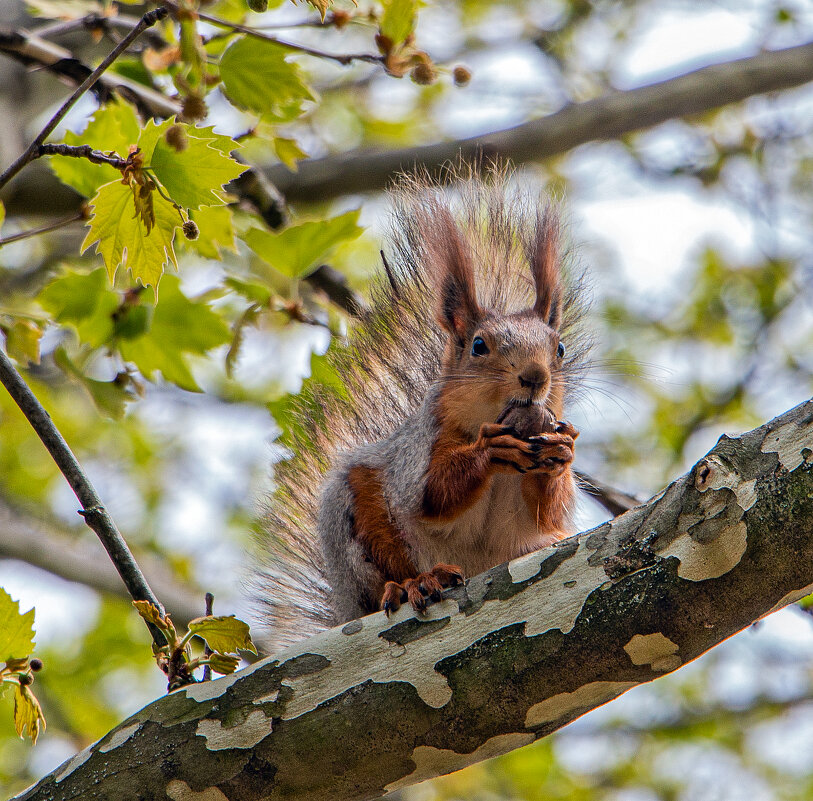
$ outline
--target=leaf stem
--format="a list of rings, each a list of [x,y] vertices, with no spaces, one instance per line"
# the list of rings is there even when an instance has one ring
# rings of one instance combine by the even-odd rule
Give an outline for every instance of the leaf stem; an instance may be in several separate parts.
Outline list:
[[[142,32],[167,16],[168,12],[166,8],[158,8],[144,14],[139,22],[121,41],[98,66],[76,89],[49,121],[27,149],[0,176],[0,189],[4,186],[31,161],[36,158],[40,148],[59,123],[82,95],[96,83],[101,76],[112,64]]]
[[[0,349],[0,380],[23,413],[47,449],[82,505],[79,513],[88,525],[98,536],[134,600],[145,600],[156,606],[163,617],[164,609],[153,593],[127,545],[93,486],[66,442],[43,407],[39,402],[2,349]],[[167,643],[158,626],[146,623],[157,647],[162,647]]]
[[[41,227],[19,232],[4,238],[0,238],[0,247],[15,242],[53,231],[85,219],[85,214],[83,210],[76,214],[66,218],[41,226]]]

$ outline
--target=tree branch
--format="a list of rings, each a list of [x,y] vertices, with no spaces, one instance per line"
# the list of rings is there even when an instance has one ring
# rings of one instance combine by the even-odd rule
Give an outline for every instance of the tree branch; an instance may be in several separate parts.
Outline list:
[[[78,60],[72,52],[49,42],[30,32],[0,28],[0,52],[24,64],[42,67],[74,84],[80,84],[94,71]],[[181,107],[179,103],[148,87],[117,74],[106,72],[91,89],[100,102],[108,102],[113,91],[133,102],[146,117],[167,117],[180,113]]]
[[[15,509],[0,501],[0,559],[13,559],[27,563],[68,581],[80,583],[102,593],[131,600],[131,596],[109,560],[101,559],[98,546],[77,537],[70,537],[58,530],[56,526]],[[184,625],[193,618],[200,616],[203,590],[180,583],[164,564],[143,553],[138,557],[150,584],[161,599],[176,624]]]
[[[41,146],[81,96],[93,86],[124,50],[146,29],[150,27],[167,15],[166,9],[160,8],[155,10],[145,13],[138,25],[130,31],[89,76],[81,83],[48,122],[25,151],[0,175],[0,189],[4,186],[31,161],[36,158]]]
[[[500,157],[517,164],[545,159],[568,151],[587,142],[611,139],[676,118],[704,112],[760,94],[795,87],[813,80],[813,42],[699,69],[674,78],[626,91],[617,91],[596,99],[568,106],[551,115],[507,129],[480,136],[385,152],[365,150],[299,162],[296,174],[279,164],[269,168],[265,172],[288,200],[325,200],[354,193],[383,190],[398,172],[423,167],[437,173],[462,158],[468,161]]]
[[[182,689],[153,702],[17,798],[27,801],[102,797],[128,800],[136,797],[275,799],[368,799],[500,754],[543,737],[634,686],[673,671],[756,620],[808,594],[813,585],[813,401],[809,401],[738,439],[724,437],[692,470],[646,504],[591,531],[497,567],[450,591],[422,617],[406,607],[387,619],[382,612],[317,635],[229,677]]]
[[[0,381],[26,417],[61,471],[82,506],[80,514],[91,529],[97,534],[133,599],[149,601],[163,611],[163,607],[152,591],[110,515],[64,439],[56,428],[48,414],[25,383],[5,353],[0,349]],[[159,648],[167,643],[160,631],[154,625],[147,623],[154,641]]]

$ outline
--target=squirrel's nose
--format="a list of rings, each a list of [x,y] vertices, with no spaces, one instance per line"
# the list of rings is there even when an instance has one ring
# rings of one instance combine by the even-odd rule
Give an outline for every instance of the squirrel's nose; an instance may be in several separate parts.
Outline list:
[[[526,367],[518,376],[520,384],[523,388],[535,389],[547,383],[549,376],[548,371],[537,365]]]

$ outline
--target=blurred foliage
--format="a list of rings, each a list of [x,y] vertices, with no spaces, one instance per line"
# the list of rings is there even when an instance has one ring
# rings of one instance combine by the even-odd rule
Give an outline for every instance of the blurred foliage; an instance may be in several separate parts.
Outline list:
[[[72,227],[0,248],[0,323],[7,349],[88,470],[134,549],[158,554],[179,575],[216,592],[219,615],[242,603],[235,589],[255,500],[264,484],[271,433],[296,427],[289,402],[304,378],[336,385],[321,353],[353,322],[306,279],[326,259],[360,292],[379,261],[381,202],[354,198],[295,205],[283,229],[274,231],[250,203],[237,203],[226,186],[247,164],[287,165],[356,148],[402,147],[506,127],[628,84],[641,40],[686,16],[749,14],[752,50],[809,39],[813,24],[803,2],[755,1],[683,1],[475,0],[291,3],[235,0],[199,3],[209,19],[165,20],[112,68],[145,87],[174,96],[182,109],[177,119],[146,121],[124,100],[79,106],[61,140],[128,159],[127,169],[56,155],[47,162],[56,176],[86,199],[91,216],[84,246]],[[578,231],[579,201],[608,181],[614,200],[659,188],[734,207],[753,233],[754,245],[741,250],[720,238],[692,242],[678,273],[640,287],[600,240],[584,250],[594,274],[595,363],[578,402],[581,466],[629,491],[654,492],[702,454],[720,433],[746,429],[811,394],[813,367],[810,263],[813,158],[809,89],[736,105],[568,154],[528,169],[531,179],[570,199]],[[810,654],[767,661],[758,635],[745,634],[752,646],[718,649],[695,666],[633,693],[554,738],[404,793],[414,798],[647,800],[727,797],[805,799],[813,790],[811,769],[782,772],[761,738],[770,726],[811,726]],[[61,583],[71,615],[65,631],[37,644],[45,667],[33,683],[49,724],[34,750],[15,736],[8,692],[0,702],[0,789],[14,793],[164,690],[149,653],[149,636],[127,603],[108,598],[76,605]],[[0,391],[0,505],[59,521],[78,538],[86,536],[53,463],[6,394]],[[31,0],[25,27],[34,31],[97,12],[132,19],[143,7],[122,2]],[[27,142],[64,88],[43,74],[23,77],[30,96],[24,102],[0,79],[0,99],[18,103],[21,140]],[[100,24],[50,36],[94,64],[122,33]],[[722,691],[738,670],[786,678],[733,700]],[[4,218],[0,205],[0,239],[35,226],[30,218]],[[661,245],[640,229],[656,273]],[[244,35],[227,23],[255,25],[264,37]],[[341,64],[332,55],[374,56]],[[589,188],[578,165],[588,161]],[[664,62],[663,74],[683,69]]]

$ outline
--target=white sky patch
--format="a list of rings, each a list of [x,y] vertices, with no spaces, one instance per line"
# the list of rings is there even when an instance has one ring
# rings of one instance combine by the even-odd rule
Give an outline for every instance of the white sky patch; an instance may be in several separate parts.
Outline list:
[[[704,65],[744,56],[758,33],[757,28],[758,17],[752,8],[727,9],[717,6],[705,11],[689,13],[682,3],[680,8],[645,15],[644,30],[633,33],[631,46],[627,49],[615,70],[615,83],[620,88],[630,88],[645,83],[657,81]]]
[[[608,246],[618,254],[618,261],[628,281],[641,293],[662,289],[685,267],[687,256],[704,241],[723,247],[727,255],[746,260],[754,251],[754,231],[748,219],[725,204],[704,200],[680,190],[655,190],[632,196],[580,201],[574,208],[574,217],[580,218],[576,228],[580,241],[598,240],[598,244]]]

